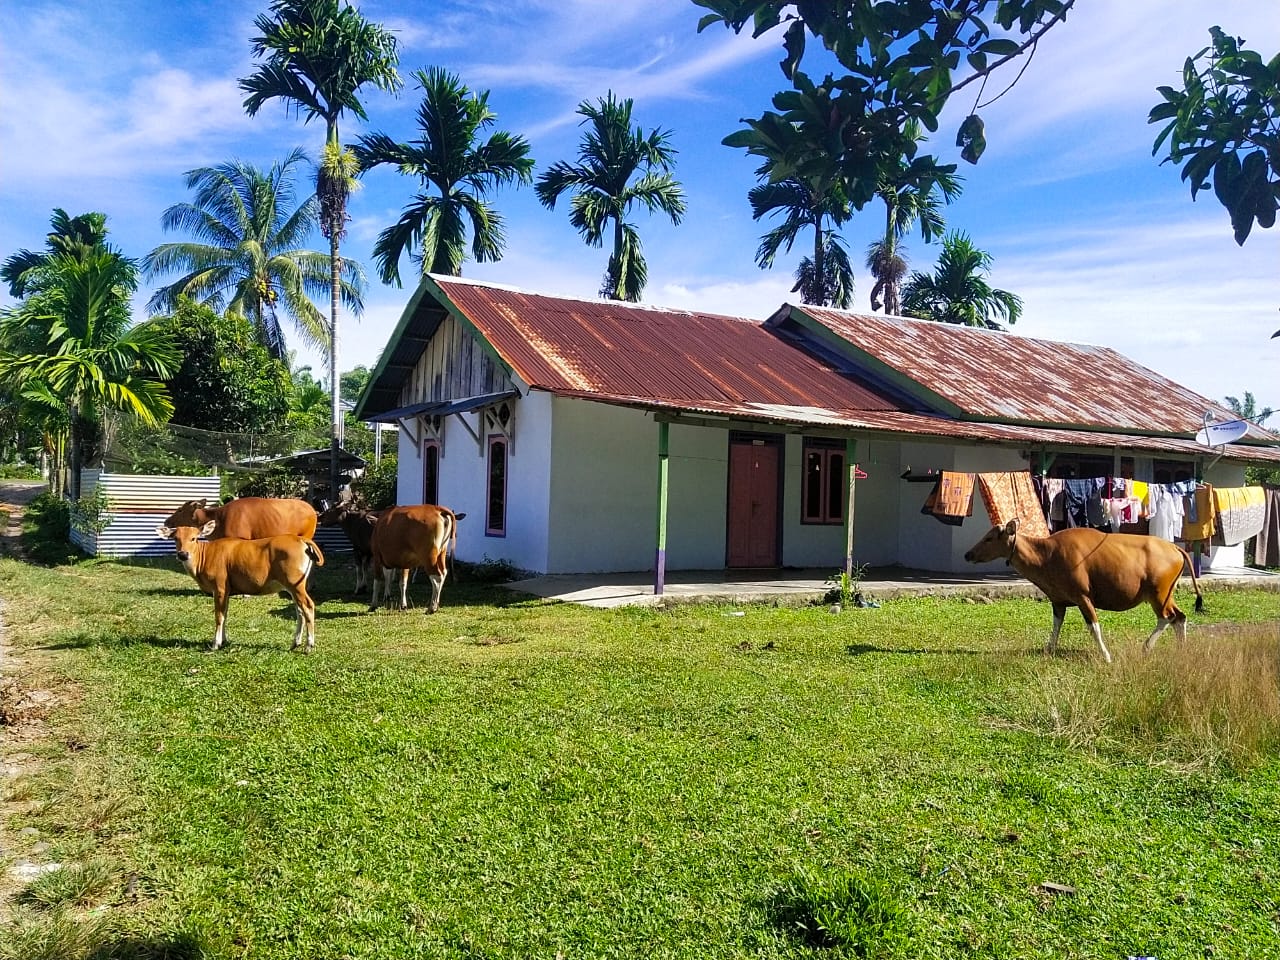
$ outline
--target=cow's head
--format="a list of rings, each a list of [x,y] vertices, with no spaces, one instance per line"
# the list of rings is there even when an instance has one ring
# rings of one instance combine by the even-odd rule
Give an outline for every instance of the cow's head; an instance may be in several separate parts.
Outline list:
[[[208,499],[188,500],[174,511],[165,521],[165,526],[172,528],[183,526],[201,527],[210,519],[207,514],[208,506]]]
[[[192,547],[201,536],[207,536],[212,533],[216,526],[216,521],[209,521],[201,527],[189,525],[180,525],[176,526],[162,525],[157,527],[155,532],[158,537],[172,541],[175,546],[176,556],[184,565],[188,565],[191,559]]]
[[[335,526],[340,525],[346,517],[353,515],[359,515],[363,512],[353,499],[342,499],[336,504],[329,506],[318,514],[318,524],[322,526]]]
[[[1018,522],[1016,518],[1009,521],[1003,526],[993,526],[964,556],[966,561],[973,563],[982,563],[1002,559],[1008,561],[1014,552]]]

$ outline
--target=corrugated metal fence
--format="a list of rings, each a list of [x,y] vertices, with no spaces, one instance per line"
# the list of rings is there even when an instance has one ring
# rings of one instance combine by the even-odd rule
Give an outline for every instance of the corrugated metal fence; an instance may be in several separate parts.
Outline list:
[[[215,504],[220,500],[220,478],[216,476],[133,475],[85,469],[81,474],[81,497],[91,496],[99,485],[107,501],[107,527],[99,534],[72,529],[71,542],[90,555],[110,557],[172,556],[174,547],[171,542],[156,537],[155,531],[178,506],[191,499],[206,499]],[[317,529],[315,540],[325,553],[350,552],[350,544],[339,527]]]

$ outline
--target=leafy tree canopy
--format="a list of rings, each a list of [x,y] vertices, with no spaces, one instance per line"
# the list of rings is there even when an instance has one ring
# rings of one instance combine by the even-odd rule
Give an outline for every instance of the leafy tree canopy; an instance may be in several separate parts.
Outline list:
[[[1167,150],[1161,161],[1181,165],[1181,178],[1189,184],[1193,199],[1212,182],[1214,194],[1229,213],[1236,242],[1242,246],[1255,223],[1265,229],[1274,225],[1280,202],[1280,53],[1265,62],[1258,52],[1243,48],[1243,39],[1232,38],[1216,25],[1210,29],[1212,44],[1184,61],[1182,90],[1167,86],[1157,88],[1164,101],[1150,110],[1148,123],[1167,121],[1154,143],[1153,156]]]
[[[986,146],[984,125],[978,113],[987,78],[1004,65],[1034,51],[1041,36],[1068,16],[1073,0],[803,0],[693,0],[711,12],[701,18],[699,30],[719,22],[739,33],[749,22],[755,37],[783,27],[783,73],[797,88],[774,99],[781,114],[767,114],[724,141],[734,147],[768,146],[784,124],[819,123],[830,129],[825,151],[843,164],[849,181],[848,200],[858,210],[875,196],[882,165],[917,160],[918,141],[909,132],[913,121],[932,133],[939,128],[938,116],[954,93],[977,81],[981,83],[972,109],[958,130],[957,143],[966,162],[976,163]],[[811,35],[849,72],[814,85],[799,69]],[[778,165],[771,175],[776,180],[791,178],[813,156],[808,144],[803,142],[791,165]],[[818,110],[827,99],[832,107],[825,117]],[[926,166],[937,166],[932,157],[923,157]]]
[[[176,344],[182,356],[181,364],[166,384],[175,408],[170,422],[204,430],[255,433],[276,430],[288,412],[292,388],[287,365],[273,357],[258,340],[251,322],[245,316],[231,312],[221,315],[206,306],[181,297],[173,314],[151,320]]]

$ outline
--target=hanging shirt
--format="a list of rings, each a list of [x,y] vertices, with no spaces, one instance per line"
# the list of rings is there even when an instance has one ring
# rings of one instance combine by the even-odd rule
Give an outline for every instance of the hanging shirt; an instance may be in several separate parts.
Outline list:
[[[1167,540],[1172,542],[1180,536],[1184,515],[1182,494],[1174,490],[1173,485],[1161,484],[1151,484],[1148,488],[1149,535]]]

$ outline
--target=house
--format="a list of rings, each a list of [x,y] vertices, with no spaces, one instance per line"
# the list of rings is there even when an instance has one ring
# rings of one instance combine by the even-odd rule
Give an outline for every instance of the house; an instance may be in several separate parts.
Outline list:
[[[979,497],[963,526],[947,526],[920,512],[928,487],[903,481],[903,473],[1051,470],[1060,476],[1122,475],[1153,481],[1195,476],[1221,486],[1240,486],[1247,462],[1280,463],[1280,438],[1253,426],[1239,443],[1211,450],[1193,439],[1207,418],[1231,419],[1231,412],[1106,348],[1038,340],[1006,333],[788,304],[764,321],[632,304],[547,296],[434,274],[423,279],[406,308],[356,408],[360,419],[399,424],[399,503],[438,502],[468,514],[459,531],[458,556],[463,560],[502,559],[539,574],[655,570],[659,590],[663,570],[738,567],[841,567],[851,542],[855,562],[943,571],[964,569],[963,553],[990,525]],[[1217,548],[1210,564],[1241,565],[1242,546]],[[860,471],[851,496],[846,483],[849,463]]]

